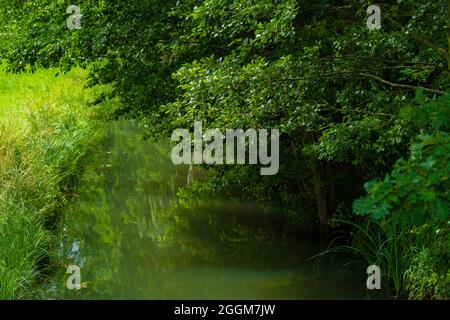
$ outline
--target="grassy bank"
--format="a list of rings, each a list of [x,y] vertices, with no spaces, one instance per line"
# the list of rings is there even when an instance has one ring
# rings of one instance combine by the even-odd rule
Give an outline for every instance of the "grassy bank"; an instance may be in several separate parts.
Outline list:
[[[56,70],[40,70],[33,74],[7,75],[0,65],[0,299],[20,299],[32,296],[37,285],[44,275],[49,262],[56,249],[52,230],[56,228],[59,214],[71,200],[75,193],[77,181],[90,149],[101,135],[101,128],[97,109],[89,106],[102,88],[84,89],[85,71],[77,69],[63,76],[55,77]]]

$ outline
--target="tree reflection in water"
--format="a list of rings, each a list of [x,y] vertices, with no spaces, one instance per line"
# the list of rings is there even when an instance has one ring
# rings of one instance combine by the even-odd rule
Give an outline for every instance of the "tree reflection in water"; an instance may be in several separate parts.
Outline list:
[[[253,203],[240,204],[224,199],[204,199],[183,197],[181,202],[176,194],[178,188],[185,185],[189,167],[175,166],[170,162],[170,144],[141,141],[139,131],[133,122],[122,120],[111,124],[104,144],[85,174],[80,193],[80,199],[66,215],[67,228],[62,237],[62,258],[66,265],[77,264],[81,266],[82,280],[82,289],[77,291],[66,289],[65,284],[67,276],[63,267],[58,268],[46,295],[50,298],[115,299],[282,299],[323,298],[364,298],[364,273],[355,276],[335,263],[313,263],[307,259],[317,253],[318,248],[313,238],[309,236],[294,240],[281,237],[285,217],[282,212],[268,213]],[[78,250],[73,251],[75,242]]]

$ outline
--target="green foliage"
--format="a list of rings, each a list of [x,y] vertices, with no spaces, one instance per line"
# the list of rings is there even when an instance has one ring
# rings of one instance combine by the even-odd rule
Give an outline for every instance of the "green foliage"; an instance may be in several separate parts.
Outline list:
[[[406,284],[409,294],[409,299],[447,299],[450,295],[450,269],[444,270],[443,273],[441,269],[443,265],[448,267],[448,248],[450,244],[448,237],[445,248],[446,252],[440,252],[446,255],[447,260],[442,263],[441,258],[434,253],[429,249],[425,248],[415,253],[408,269],[406,272]]]
[[[302,186],[290,182],[278,187],[294,194],[339,182],[317,175],[317,167],[324,165],[331,167],[335,175],[346,177],[357,167],[362,180],[373,178],[387,170],[393,162],[405,155],[412,131],[398,115],[400,108],[413,103],[414,96],[411,92],[387,85],[372,77],[376,76],[390,82],[443,90],[448,87],[449,81],[441,51],[418,40],[432,38],[438,48],[445,48],[445,1],[388,1],[382,8],[384,21],[382,30],[369,32],[365,23],[367,2],[355,0],[349,1],[345,7],[337,7],[326,1],[308,1],[300,3],[292,0],[270,1],[237,0],[217,1],[164,1],[146,0],[95,2],[86,0],[78,2],[83,14],[81,30],[69,31],[65,26],[67,1],[50,2],[42,1],[26,1],[16,29],[18,34],[7,46],[6,56],[16,72],[27,66],[59,66],[65,69],[95,61],[91,74],[91,83],[114,83],[114,92],[124,103],[119,113],[128,113],[139,119],[150,135],[166,135],[178,127],[192,128],[193,120],[203,120],[208,127],[265,127],[280,128],[283,134],[284,164],[281,174],[295,176]],[[359,182],[355,182],[344,188],[356,191],[348,193],[351,199],[360,192]]]
[[[377,220],[383,220],[387,223],[409,227],[422,224],[429,221],[437,220],[444,221],[449,220],[450,210],[449,196],[450,184],[449,178],[450,170],[450,140],[448,123],[450,118],[450,95],[446,95],[435,101],[426,102],[424,96],[419,94],[420,105],[410,112],[404,112],[404,117],[409,119],[422,131],[413,140],[410,149],[410,155],[408,160],[400,160],[394,165],[394,170],[382,180],[368,182],[365,186],[369,196],[356,201],[354,205],[355,213],[361,215],[369,215]]]
[[[417,97],[418,105],[411,107],[406,107],[402,112],[404,119],[412,123],[420,132],[413,140],[410,147],[410,154],[407,160],[400,159],[394,166],[394,170],[382,180],[369,181],[365,186],[368,195],[354,202],[354,210],[356,214],[368,216],[373,219],[381,222],[382,228],[379,234],[388,234],[402,230],[409,233],[397,246],[415,248],[402,256],[408,258],[408,263],[397,270],[406,278],[402,280],[402,286],[406,286],[410,299],[444,299],[449,296],[448,283],[448,265],[450,243],[448,224],[450,220],[449,190],[450,156],[449,124],[450,98],[448,94],[433,100],[426,99],[419,91]]]

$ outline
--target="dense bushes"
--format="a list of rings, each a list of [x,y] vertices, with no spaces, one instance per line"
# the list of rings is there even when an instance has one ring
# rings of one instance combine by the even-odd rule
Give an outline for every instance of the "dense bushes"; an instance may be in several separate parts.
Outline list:
[[[448,249],[450,245],[448,235],[441,244],[440,239],[432,243],[432,247],[437,245],[441,246],[437,251],[436,248],[429,249],[425,247],[413,253],[410,263],[405,275],[406,277],[406,288],[408,293],[408,298],[413,299],[447,299],[450,295],[450,272],[448,268]]]
[[[450,113],[450,95],[446,95],[434,100],[427,99],[419,92],[417,105],[402,109],[403,118],[416,128],[419,133],[412,140],[408,158],[397,161],[392,172],[382,180],[371,181],[364,185],[369,195],[354,202],[355,214],[368,216],[381,224],[381,233],[387,241],[395,241],[400,253],[398,257],[384,264],[388,284],[395,283],[397,293],[408,291],[409,297],[414,299],[435,298],[445,298],[450,296],[449,267],[450,249],[450,205],[449,201],[450,147],[449,133]],[[398,265],[400,258],[405,263]],[[380,246],[379,250],[385,250]]]

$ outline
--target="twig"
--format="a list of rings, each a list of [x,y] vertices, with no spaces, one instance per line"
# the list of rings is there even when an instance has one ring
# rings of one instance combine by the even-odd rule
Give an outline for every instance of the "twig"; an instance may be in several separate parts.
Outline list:
[[[377,80],[393,87],[397,87],[401,88],[417,90],[415,89],[421,89],[424,91],[426,91],[439,94],[444,94],[444,92],[439,90],[432,89],[419,86],[415,86],[402,84],[393,83],[383,79],[377,76],[370,74],[362,73],[358,73],[359,75],[373,79]]]

